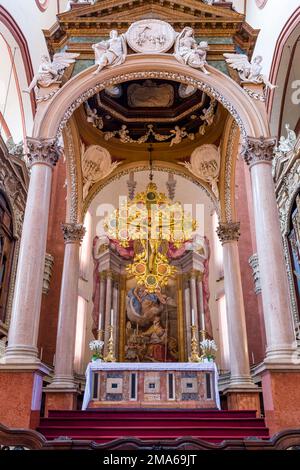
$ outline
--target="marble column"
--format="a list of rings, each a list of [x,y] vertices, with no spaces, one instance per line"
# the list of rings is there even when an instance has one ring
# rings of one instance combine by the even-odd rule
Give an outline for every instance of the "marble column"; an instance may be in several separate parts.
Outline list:
[[[58,323],[55,360],[54,379],[48,388],[71,389],[75,388],[73,367],[75,346],[76,328],[76,319],[78,299],[79,260],[79,254],[80,244],[84,235],[85,231],[84,227],[80,224],[70,223],[64,223],[62,228],[65,244],[64,263],[62,276]]]
[[[98,275],[100,275],[100,291],[99,312],[99,316],[101,313],[101,326],[98,319],[98,327],[101,331],[101,334],[99,339],[102,340],[104,339],[105,317],[105,308],[106,288],[106,278],[105,273],[102,272]]]
[[[43,375],[48,374],[50,370],[38,360],[37,340],[38,336],[43,279],[47,233],[52,177],[52,171],[61,154],[61,149],[57,144],[56,139],[41,139],[27,138],[27,144],[29,152],[28,160],[31,172],[20,246],[11,320],[9,332],[8,345],[6,352],[0,363],[0,422],[10,427],[25,428],[36,428],[39,421],[42,393]]]
[[[104,342],[105,340],[104,349],[104,355],[107,355],[109,335],[110,333],[109,329],[111,321],[112,296],[112,290],[113,276],[111,271],[107,271],[106,288],[105,310],[105,323]]]
[[[244,148],[244,158],[250,169],[253,199],[257,249],[260,271],[261,288],[264,316],[267,344],[265,363],[291,363],[296,344],[290,309],[289,293],[282,238],[280,229],[279,218],[272,176],[272,162],[276,140],[272,138],[255,138],[249,137]]]
[[[45,257],[52,176],[53,168],[57,162],[61,153],[61,149],[57,144],[56,139],[39,139],[27,138],[27,144],[29,151],[29,162],[31,173],[22,233],[13,303],[11,322],[9,332],[8,345],[5,355],[2,359],[1,363],[38,363],[37,339],[38,335]]]
[[[185,312],[186,332],[186,342],[187,346],[186,357],[186,361],[187,361],[191,354],[191,315],[190,294],[190,290],[189,281],[187,281],[186,286],[184,290],[185,306]]]
[[[118,346],[117,342],[118,338],[118,333],[119,317],[118,301],[119,299],[119,286],[118,281],[114,281],[113,292],[112,306],[114,314],[113,322],[114,332],[114,338],[115,354],[116,358],[118,354]]]
[[[217,233],[223,246],[224,281],[226,304],[228,328],[229,340],[230,364],[230,388],[255,388],[251,378],[248,351],[246,326],[244,305],[239,258],[238,245],[240,223],[231,222],[229,223],[221,223],[217,229]]]

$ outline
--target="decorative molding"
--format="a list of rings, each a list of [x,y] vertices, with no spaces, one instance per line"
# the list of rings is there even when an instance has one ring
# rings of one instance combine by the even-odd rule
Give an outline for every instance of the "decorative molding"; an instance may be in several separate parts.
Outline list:
[[[44,269],[43,278],[43,285],[42,290],[43,294],[48,294],[50,287],[50,282],[52,277],[54,262],[54,258],[51,254],[47,253],[46,252],[45,259]]]
[[[261,293],[260,273],[259,266],[259,262],[257,253],[254,253],[248,260],[250,267],[251,265],[253,278],[254,284],[254,288],[255,292],[257,295]]]
[[[76,158],[71,127],[68,123],[65,130],[66,141],[65,150],[68,156],[67,161],[67,165],[69,166],[70,188],[70,193],[68,188],[68,196],[70,200],[68,219],[72,223],[78,223],[79,209],[78,184],[78,172],[76,162]]]
[[[41,12],[45,12],[47,9],[49,5],[49,0],[35,0],[36,2],[37,7],[38,7]]]
[[[42,164],[46,164],[54,168],[62,153],[62,148],[59,146],[56,138],[51,138],[39,139],[30,137],[27,137],[27,145],[29,153],[28,156],[28,163],[29,167],[35,164],[41,163]]]
[[[227,144],[225,160],[225,181],[224,183],[225,187],[224,191],[225,205],[225,218],[226,222],[230,222],[233,217],[232,196],[232,192],[231,190],[233,181],[235,176],[233,169],[233,161],[232,157],[234,153],[234,146],[239,133],[239,128],[235,121],[234,121],[231,126],[230,132]]]
[[[263,9],[266,5],[268,0],[255,0],[256,4],[257,5],[259,9]]]
[[[246,163],[251,167],[253,165],[259,163],[267,163],[271,164],[274,157],[274,151],[276,144],[276,138],[266,138],[262,137],[258,138],[248,137],[245,144],[244,143],[242,154]]]
[[[265,94],[257,93],[245,86],[243,88],[246,93],[252,98],[261,102],[265,102],[266,101],[266,97]]]
[[[63,223],[65,224],[61,224],[61,226],[65,243],[74,243],[78,242],[81,243],[85,233],[85,229],[83,225],[82,224],[70,223]]]
[[[231,222],[233,221],[225,223],[220,223],[216,231],[219,238],[222,244],[224,244],[228,242],[237,241],[239,240],[240,234],[240,222]]]

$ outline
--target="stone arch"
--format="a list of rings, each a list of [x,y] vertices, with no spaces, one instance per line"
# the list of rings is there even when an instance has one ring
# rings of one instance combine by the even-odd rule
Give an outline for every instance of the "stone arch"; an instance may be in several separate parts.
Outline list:
[[[37,112],[32,136],[39,139],[48,138],[57,138],[64,131],[74,112],[80,105],[90,97],[107,87],[134,79],[144,79],[151,78],[166,79],[192,85],[203,91],[220,102],[229,113],[239,129],[239,134],[245,142],[247,136],[256,137],[267,137],[269,133],[268,123],[256,104],[236,82],[215,68],[209,67],[210,75],[206,75],[199,71],[178,62],[172,54],[134,54],[127,57],[124,63],[115,67],[109,67],[101,71],[100,75],[93,75],[94,67],[90,67],[68,81],[54,96],[46,105],[40,106]],[[68,195],[68,200],[75,200],[74,193]],[[77,183],[71,179],[71,192]],[[72,213],[81,212],[77,209],[71,208]],[[223,220],[234,217],[224,215]],[[225,214],[226,211],[221,208],[220,212]],[[231,151],[229,158],[234,158]],[[230,201],[234,202],[231,194]],[[224,200],[221,204],[225,205]]]

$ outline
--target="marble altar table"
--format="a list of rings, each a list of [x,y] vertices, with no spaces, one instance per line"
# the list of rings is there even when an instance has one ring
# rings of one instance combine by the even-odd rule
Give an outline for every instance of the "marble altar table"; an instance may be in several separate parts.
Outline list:
[[[110,407],[119,408],[141,407],[148,408],[192,408],[207,409],[220,408],[220,402],[218,390],[218,374],[215,362],[187,363],[109,363],[97,360],[88,364],[86,372],[86,384],[82,409]]]

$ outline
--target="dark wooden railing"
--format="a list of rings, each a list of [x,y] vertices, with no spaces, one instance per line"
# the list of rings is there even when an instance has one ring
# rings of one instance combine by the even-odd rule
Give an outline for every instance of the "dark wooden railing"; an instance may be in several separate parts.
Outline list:
[[[230,440],[224,441],[220,444],[212,444],[200,439],[185,437],[174,440],[148,441],[130,437],[117,439],[105,444],[98,444],[92,441],[80,440],[73,440],[64,435],[56,440],[47,441],[44,436],[34,430],[24,429],[12,429],[0,424],[0,450],[61,450],[95,450],[99,451],[103,450],[144,450],[148,451],[153,450],[245,450],[249,451],[270,450],[300,450],[300,429],[294,430],[288,430],[278,433],[268,440],[249,438],[241,440]]]

